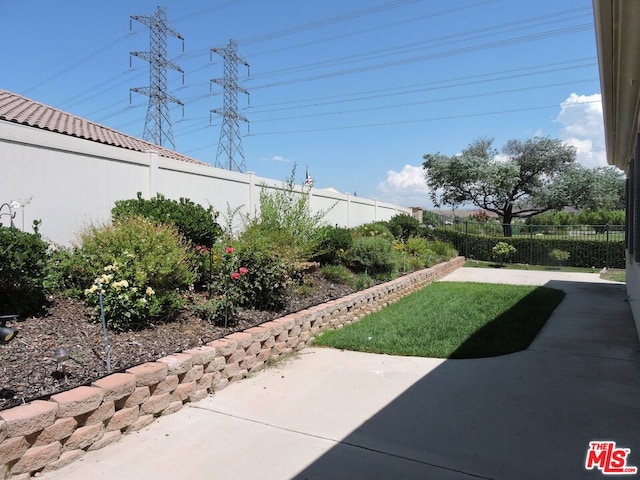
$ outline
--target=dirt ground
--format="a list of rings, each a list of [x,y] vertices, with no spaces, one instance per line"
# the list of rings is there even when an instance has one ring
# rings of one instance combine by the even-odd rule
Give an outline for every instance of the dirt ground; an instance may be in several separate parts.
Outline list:
[[[107,374],[102,326],[89,309],[81,301],[53,296],[45,315],[25,319],[8,325],[19,330],[18,335],[9,343],[0,346],[0,410],[8,408],[78,386],[87,384]],[[276,312],[245,310],[226,328],[212,324],[193,315],[187,306],[175,321],[155,324],[143,330],[120,333],[109,332],[112,373],[180,351],[202,345],[233,332],[243,330],[289,313],[344,296],[354,291],[351,287],[330,282],[315,273],[307,278],[307,289],[289,296],[287,308]],[[71,358],[59,364],[54,358],[54,352],[61,347],[68,350]]]

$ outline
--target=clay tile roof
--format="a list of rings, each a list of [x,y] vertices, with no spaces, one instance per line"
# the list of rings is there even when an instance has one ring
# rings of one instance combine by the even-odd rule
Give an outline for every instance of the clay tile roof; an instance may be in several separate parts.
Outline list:
[[[14,93],[0,89],[0,120],[17,123],[83,139],[140,152],[154,150],[164,157],[195,164],[206,165],[207,164],[168,149],[120,132],[40,103]]]

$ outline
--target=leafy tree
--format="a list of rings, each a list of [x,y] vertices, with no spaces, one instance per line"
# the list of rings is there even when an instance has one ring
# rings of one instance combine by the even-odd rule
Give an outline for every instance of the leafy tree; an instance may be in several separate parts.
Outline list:
[[[590,169],[573,169],[570,176],[570,180],[573,186],[572,190],[574,193],[573,205],[580,210],[623,210],[625,207],[625,176],[623,172],[617,168],[612,166]]]
[[[500,152],[492,147],[493,139],[479,139],[468,146],[460,155],[448,156],[438,153],[424,155],[423,165],[432,200],[437,207],[443,204],[454,205],[469,203],[499,215],[502,219],[505,236],[511,236],[511,223],[514,218],[526,218],[542,212],[562,208],[570,204],[574,195],[571,181],[576,174],[571,174],[577,169],[575,148],[564,144],[559,140],[542,137],[538,137],[526,141],[510,140]]]

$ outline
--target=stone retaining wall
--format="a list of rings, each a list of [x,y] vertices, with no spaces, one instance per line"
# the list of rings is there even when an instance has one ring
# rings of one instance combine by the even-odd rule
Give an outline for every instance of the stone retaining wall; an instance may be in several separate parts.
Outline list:
[[[80,458],[88,451],[100,449],[120,439],[122,435],[138,430],[152,423],[157,417],[177,412],[188,402],[195,402],[265,367],[266,362],[275,360],[307,346],[319,332],[349,324],[388,305],[462,266],[465,259],[459,257],[450,261],[338,299],[232,334],[199,347],[130,368],[124,373],[116,373],[95,381],[91,386],[83,386],[51,396],[49,400],[39,400],[0,412],[0,478],[26,479],[36,472],[56,470]]]

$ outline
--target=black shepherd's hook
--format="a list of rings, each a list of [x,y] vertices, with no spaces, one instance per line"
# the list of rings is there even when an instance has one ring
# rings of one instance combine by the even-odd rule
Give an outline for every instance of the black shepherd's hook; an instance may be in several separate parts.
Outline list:
[[[15,212],[14,213],[10,204],[5,202],[1,205],[0,206],[0,218],[4,215],[8,215],[10,218],[10,226],[11,228],[15,228],[14,222],[13,220],[15,217],[16,213]],[[9,213],[3,213],[2,210],[6,205],[7,209],[8,207]]]

